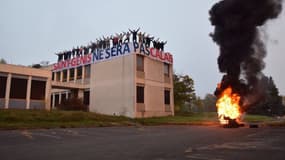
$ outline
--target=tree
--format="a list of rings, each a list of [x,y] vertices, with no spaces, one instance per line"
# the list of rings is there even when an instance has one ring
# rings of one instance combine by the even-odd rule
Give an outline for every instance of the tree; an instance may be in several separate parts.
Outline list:
[[[191,107],[191,111],[194,112],[204,112],[204,106],[203,101],[199,96],[194,99],[196,100],[193,100]]]
[[[183,112],[187,112],[191,111],[191,105],[195,99],[196,95],[195,96],[194,81],[187,75],[179,75],[175,74],[173,75],[174,91],[174,99],[176,111]]]
[[[0,60],[0,64],[7,64],[6,60],[2,58]]]
[[[216,103],[217,99],[215,95],[211,94],[206,94],[206,95],[203,101],[204,109],[204,111],[210,112],[214,112],[218,111],[216,109]]]
[[[262,98],[259,103],[249,108],[248,114],[249,113],[255,114],[270,115],[284,115],[285,113],[285,108],[283,104],[282,103],[282,98],[279,94],[278,88],[276,86],[274,82],[272,77],[268,77],[264,76],[262,80],[262,83],[265,90],[264,94]]]

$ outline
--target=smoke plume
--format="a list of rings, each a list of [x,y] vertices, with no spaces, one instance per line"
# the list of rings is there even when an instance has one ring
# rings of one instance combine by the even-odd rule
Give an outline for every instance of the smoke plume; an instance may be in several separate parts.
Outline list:
[[[216,96],[220,95],[222,91],[230,86],[233,88],[233,92],[238,93],[242,98],[242,106],[246,106],[245,103],[249,105],[259,100],[262,96],[263,89],[260,80],[262,79],[263,75],[262,71],[265,66],[264,59],[266,55],[266,48],[261,37],[261,27],[269,20],[277,18],[282,10],[282,0],[222,0],[214,5],[209,12],[210,16],[210,21],[215,28],[211,36],[215,42],[220,46],[220,54],[218,58],[218,64],[220,72],[224,73],[221,83],[215,92]]]

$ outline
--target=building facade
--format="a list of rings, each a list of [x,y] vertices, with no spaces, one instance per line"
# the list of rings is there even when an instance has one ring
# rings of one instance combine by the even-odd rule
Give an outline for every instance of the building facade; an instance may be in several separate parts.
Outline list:
[[[147,41],[143,43],[134,41],[133,42],[119,43],[115,43],[111,46],[107,45],[101,47],[77,49],[76,52],[65,52],[57,55],[60,57],[56,63],[44,69],[38,69],[14,65],[0,64],[0,109],[7,109],[11,108],[18,109],[44,109],[48,110],[57,108],[65,102],[71,99],[79,99],[87,107],[89,111],[110,115],[119,115],[136,118],[174,115],[173,80],[173,59],[171,54],[164,51],[163,46],[159,48],[155,45],[151,48]]]
[[[53,66],[52,87],[52,109],[60,104],[63,99],[67,99],[75,95],[83,100],[84,104],[88,105],[89,111],[94,112],[111,115],[121,115],[129,117],[148,117],[174,115],[173,85],[172,72],[173,74],[172,60],[172,55],[155,49],[143,49],[138,45],[132,43],[128,43],[119,47],[103,49],[102,50],[71,59],[60,61]]]
[[[6,64],[0,64],[0,109],[43,109],[50,110],[50,103],[51,81],[51,72],[48,70],[30,68],[30,67],[19,66]]]

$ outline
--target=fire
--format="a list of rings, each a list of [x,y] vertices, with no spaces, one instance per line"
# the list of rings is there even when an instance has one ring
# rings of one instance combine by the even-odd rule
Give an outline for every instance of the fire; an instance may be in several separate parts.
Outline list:
[[[228,118],[237,120],[237,122],[240,118],[242,114],[240,110],[239,101],[240,103],[240,97],[238,94],[234,93],[232,93],[232,88],[230,87],[226,89],[225,89],[222,94],[220,98],[218,99],[216,104],[218,112],[219,120],[221,124],[228,124]]]

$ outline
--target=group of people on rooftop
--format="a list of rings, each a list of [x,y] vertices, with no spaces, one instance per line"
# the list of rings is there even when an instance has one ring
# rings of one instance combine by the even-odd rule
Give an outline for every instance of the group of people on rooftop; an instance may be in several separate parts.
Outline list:
[[[130,38],[132,37],[132,41],[136,43],[143,43],[147,48],[151,47],[151,41],[153,47],[159,50],[164,51],[164,45],[168,42],[166,41],[160,41],[158,37],[156,40],[148,34],[140,32],[139,33],[140,28],[136,29],[138,30],[131,30],[130,28],[128,32],[124,32],[106,37],[103,36],[102,38],[98,39],[96,39],[96,42],[92,42],[87,46],[83,46],[75,48],[71,49],[73,50],[64,51],[57,53],[58,57],[58,61],[66,60],[69,59],[80,56],[90,54],[88,53],[93,53],[94,50],[99,49],[104,49],[112,47],[116,47],[117,45],[121,45],[124,43],[128,43],[130,42]]]

